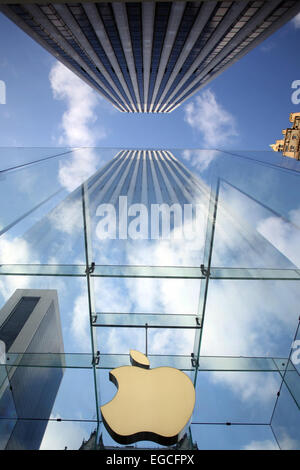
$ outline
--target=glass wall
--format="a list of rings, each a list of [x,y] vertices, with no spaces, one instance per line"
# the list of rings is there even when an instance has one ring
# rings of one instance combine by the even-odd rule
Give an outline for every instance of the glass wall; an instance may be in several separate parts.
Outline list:
[[[184,446],[202,449],[299,449],[300,363],[299,309],[300,247],[299,163],[270,152],[240,152],[232,153],[210,150],[76,149],[10,149],[0,149],[0,198],[0,306],[5,305],[16,289],[52,289],[57,291],[64,349],[64,353],[26,353],[7,349],[0,362],[0,447],[5,450],[13,429],[18,425],[21,434],[28,434],[33,422],[39,422],[43,433],[41,449],[122,448],[108,433],[102,421],[100,407],[115,397],[117,389],[109,379],[111,369],[130,364],[129,349],[136,349],[148,355],[151,368],[170,366],[184,371],[193,381],[196,392],[196,402]],[[24,384],[14,384],[14,371],[24,367],[23,375],[30,382],[42,369],[51,387],[56,374],[62,376],[50,416],[32,416],[18,413],[18,397]],[[144,441],[132,444],[133,448],[157,448],[159,444]]]

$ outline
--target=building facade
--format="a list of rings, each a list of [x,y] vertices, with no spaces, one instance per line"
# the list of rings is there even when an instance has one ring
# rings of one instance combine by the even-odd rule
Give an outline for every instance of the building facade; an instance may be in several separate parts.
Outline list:
[[[282,152],[283,156],[289,157],[300,161],[300,112],[296,113],[291,113],[289,119],[291,123],[293,123],[292,127],[282,130],[282,135],[283,133],[284,139],[276,140],[275,144],[271,144],[270,146],[274,151],[278,152]]]
[[[0,6],[0,10],[48,51],[107,99],[119,110],[125,112],[171,112],[186,100],[292,18],[300,11],[300,4],[298,0],[274,1],[237,1],[147,2],[85,2],[76,3],[68,1],[51,3],[42,0],[37,3],[8,1]]]
[[[56,290],[26,289],[17,289],[0,311],[0,330],[1,354],[0,409],[1,418],[0,437],[0,448],[8,450],[32,450],[39,449],[48,421],[63,375],[63,362],[60,367],[50,368],[22,366],[22,357],[29,354],[58,353],[64,353],[57,295]],[[18,357],[17,361],[18,365],[9,367],[10,355]]]

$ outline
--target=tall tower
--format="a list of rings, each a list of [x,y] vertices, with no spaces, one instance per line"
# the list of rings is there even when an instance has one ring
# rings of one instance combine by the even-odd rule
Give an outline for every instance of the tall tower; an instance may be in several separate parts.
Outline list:
[[[89,179],[87,183],[87,190],[89,197],[89,205],[93,223],[99,222],[94,228],[96,236],[100,240],[107,237],[113,240],[141,239],[151,241],[159,239],[169,239],[175,232],[180,238],[196,219],[196,203],[198,203],[198,215],[206,213],[202,202],[209,200],[209,191],[205,184],[193,175],[170,151],[161,150],[126,150],[118,152],[115,157]],[[116,245],[122,256],[126,254],[126,249],[123,254],[118,241]],[[79,194],[80,187],[73,192],[73,199]],[[110,226],[106,235],[107,224]]]
[[[17,289],[0,311],[0,334],[1,350],[0,403],[1,415],[8,419],[1,419],[0,436],[0,448],[11,450],[32,450],[39,449],[64,371],[62,367],[53,367],[47,368],[22,366],[22,354],[64,353],[57,295],[56,290],[24,289]],[[17,360],[18,366],[9,366],[10,355],[18,356]]]
[[[53,3],[43,0],[38,2],[6,0],[6,4],[0,6],[2,12],[59,60],[107,99],[119,110],[125,112],[170,112],[268,37],[300,11],[300,2],[296,0],[242,1],[165,1],[109,2],[83,1],[75,3],[68,0]]]

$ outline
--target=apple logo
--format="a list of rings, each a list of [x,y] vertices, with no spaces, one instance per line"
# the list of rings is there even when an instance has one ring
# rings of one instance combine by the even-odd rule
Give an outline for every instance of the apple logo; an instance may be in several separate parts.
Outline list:
[[[160,367],[149,370],[150,364],[148,357],[138,351],[130,350],[130,358],[132,366],[122,366],[111,371],[109,375],[110,381],[114,383],[119,390],[111,401],[101,407],[101,413],[105,427],[113,439],[120,444],[128,444],[143,440],[150,440],[162,445],[172,445],[176,443],[180,434],[190,419],[195,405],[195,390],[192,382],[186,374],[177,369],[169,367]]]

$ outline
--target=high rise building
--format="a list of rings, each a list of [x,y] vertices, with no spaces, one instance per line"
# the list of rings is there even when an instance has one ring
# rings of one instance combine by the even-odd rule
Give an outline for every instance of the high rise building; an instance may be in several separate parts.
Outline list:
[[[229,1],[156,2],[152,1],[124,2],[85,2],[76,3],[69,1],[51,3],[43,0],[33,4],[26,0],[14,2],[6,0],[6,5],[0,5],[0,10],[48,51],[111,102],[115,107],[124,112],[170,112],[255,47],[293,17],[300,11],[300,2],[296,0],[247,1],[243,0]]]
[[[7,366],[1,365],[0,386],[0,408],[1,412],[0,435],[0,449],[17,450],[39,449],[63,374],[63,367],[50,368],[22,366],[22,359],[24,355],[50,353],[64,353],[57,295],[56,290],[24,289],[17,289],[0,311],[0,340],[2,348],[1,363]],[[18,366],[9,366],[10,355],[14,357],[14,361]]]
[[[300,161],[300,112],[296,113],[291,113],[289,119],[293,126],[289,128],[282,130],[282,135],[283,133],[284,139],[276,140],[275,144],[271,144],[270,146],[274,151],[278,152],[282,152],[283,156],[289,157]]]
[[[126,209],[132,204],[139,203],[144,204],[149,210],[151,204],[175,204],[182,206],[196,200],[202,195],[209,197],[208,190],[204,184],[192,174],[190,170],[177,159],[172,152],[165,150],[125,150],[117,153],[117,155],[93,176],[88,180],[88,188],[90,195],[91,210],[99,212],[98,205],[104,203],[114,205],[118,208],[117,217],[121,210]],[[126,197],[126,208],[123,201],[121,196]]]

